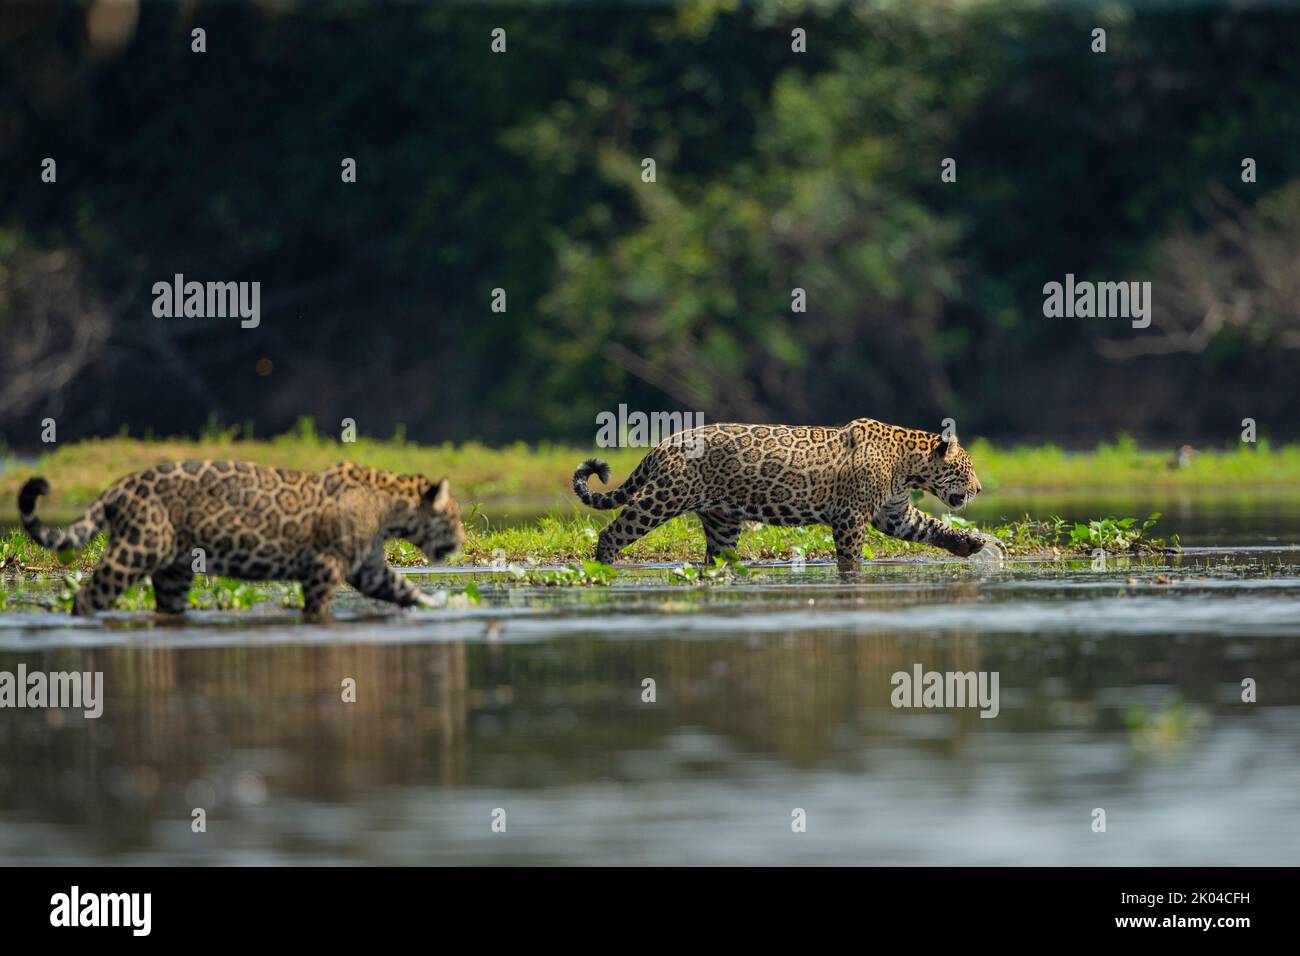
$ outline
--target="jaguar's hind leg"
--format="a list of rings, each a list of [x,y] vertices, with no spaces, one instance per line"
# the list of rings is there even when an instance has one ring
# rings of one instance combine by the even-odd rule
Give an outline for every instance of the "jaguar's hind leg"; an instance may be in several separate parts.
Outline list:
[[[304,599],[304,616],[310,619],[325,621],[331,617],[333,599],[338,588],[343,583],[344,571],[342,563],[339,559],[328,556],[319,556],[313,560],[301,580]]]
[[[676,516],[678,512],[664,508],[662,513],[657,515],[640,504],[626,506],[612,522],[599,532],[596,554],[596,560],[607,565],[613,563],[622,550],[662,524]]]
[[[156,499],[133,498],[112,503],[106,510],[109,521],[109,541],[100,564],[89,581],[75,595],[72,613],[76,615],[89,615],[109,607],[131,587],[144,577],[158,571],[170,553],[174,538],[167,511]]]
[[[842,573],[860,572],[862,568],[863,552],[865,540],[865,529],[862,522],[852,517],[837,520],[832,526],[832,530],[836,551],[838,570]]]
[[[110,546],[105,552],[99,565],[88,582],[82,585],[74,597],[72,615],[88,616],[111,607],[114,602],[153,569],[149,566],[135,567],[137,553],[122,547]]]
[[[151,576],[155,594],[156,611],[161,614],[184,614],[188,608],[188,599],[195,575],[189,564],[181,561],[162,568]]]
[[[706,564],[712,565],[715,558],[721,556],[722,552],[736,548],[741,532],[741,521],[724,513],[700,513],[699,516],[702,523],[706,541]]]

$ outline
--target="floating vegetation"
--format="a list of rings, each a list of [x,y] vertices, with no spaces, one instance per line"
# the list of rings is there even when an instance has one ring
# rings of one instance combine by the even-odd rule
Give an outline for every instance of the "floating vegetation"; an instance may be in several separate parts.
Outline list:
[[[466,546],[453,560],[459,564],[504,568],[516,564],[527,583],[561,586],[602,585],[611,581],[614,570],[588,558],[607,519],[595,516],[562,517],[546,515],[531,526],[500,528],[469,528]],[[1161,516],[1157,513],[1145,519],[1107,516],[1076,524],[1053,515],[1044,521],[1028,517],[984,528],[958,515],[947,512],[939,520],[953,527],[990,534],[1002,541],[1010,554],[1023,557],[1091,554],[1100,549],[1112,554],[1141,555],[1171,553],[1179,548],[1177,535],[1167,540],[1150,535]],[[826,526],[777,527],[747,524],[734,552],[739,561],[831,560],[835,557],[833,534]],[[706,553],[703,532],[696,517],[680,515],[626,548],[620,557],[630,562],[698,563]],[[0,540],[0,573],[25,577],[64,570],[62,560],[34,543],[20,530]],[[945,553],[930,547],[895,539],[869,527],[863,553],[866,559]],[[389,542],[385,552],[390,563],[401,568],[426,566],[429,560],[414,545],[402,540]],[[102,555],[105,537],[98,535],[75,558],[75,570],[92,571]],[[526,565],[564,564],[560,571],[535,572]],[[237,595],[211,595],[211,600],[241,600]]]
[[[582,560],[555,570],[543,571],[526,569],[515,565],[510,566],[508,570],[513,580],[518,583],[548,587],[573,587],[608,586],[620,573],[613,567],[594,560]]]
[[[721,583],[745,576],[749,573],[734,550],[726,548],[721,555],[714,558],[712,564],[700,567],[684,564],[671,570],[669,578],[671,583],[704,584]]]
[[[1184,749],[1196,736],[1207,728],[1210,722],[1208,712],[1203,706],[1187,704],[1176,695],[1152,710],[1136,704],[1125,711],[1124,719],[1134,750],[1144,756],[1170,756]]]

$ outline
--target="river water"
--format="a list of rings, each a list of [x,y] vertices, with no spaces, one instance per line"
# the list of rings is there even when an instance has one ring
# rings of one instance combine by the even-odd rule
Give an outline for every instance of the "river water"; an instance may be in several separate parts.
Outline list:
[[[955,560],[877,564],[847,581],[825,565],[763,567],[728,584],[672,585],[663,567],[623,574],[610,588],[525,588],[480,571],[481,606],[395,614],[345,592],[332,626],[314,626],[271,604],[240,612],[195,612],[184,625],[161,624],[148,613],[117,611],[87,623],[23,606],[0,616],[0,672],[102,672],[102,716],[59,708],[0,710],[0,863],[282,863],[1296,864],[1300,848],[1300,510],[1289,496],[1164,503],[1088,500],[995,502],[1005,513],[1088,515],[1164,510],[1188,550],[1154,562],[1013,562],[998,570]],[[997,675],[995,706],[896,707],[898,686],[919,673]],[[431,591],[453,580],[442,570],[417,577]]]

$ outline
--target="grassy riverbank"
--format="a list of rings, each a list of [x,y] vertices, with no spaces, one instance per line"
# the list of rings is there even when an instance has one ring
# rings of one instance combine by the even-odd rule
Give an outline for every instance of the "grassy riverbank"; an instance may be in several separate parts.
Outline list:
[[[544,504],[569,500],[569,479],[576,464],[596,452],[610,463],[613,483],[620,483],[644,455],[644,449],[597,449],[557,445],[488,447],[476,444],[422,446],[408,442],[401,435],[388,439],[361,438],[346,444],[320,434],[305,420],[295,432],[265,440],[241,440],[236,429],[209,432],[200,438],[147,440],[123,436],[61,445],[32,463],[5,456],[0,474],[0,521],[16,519],[15,496],[23,480],[35,473],[49,478],[54,492],[44,507],[54,514],[69,514],[93,500],[102,490],[127,473],[164,461],[191,458],[231,458],[317,471],[345,458],[391,470],[450,476],[453,489],[463,503],[520,499]],[[1053,490],[1121,491],[1167,489],[1224,489],[1300,487],[1300,446],[1271,447],[1265,442],[1197,452],[1181,467],[1175,467],[1173,450],[1141,449],[1125,438],[1087,452],[1068,452],[1053,446],[998,448],[976,438],[969,447],[985,488],[1002,493]]]
[[[486,566],[511,572],[500,580],[506,584],[576,587],[608,585],[622,572],[589,559],[602,520],[593,518],[561,519],[547,516],[533,526],[471,532],[464,551],[454,559],[457,565]],[[664,573],[671,584],[706,585],[746,574],[745,560],[833,559],[835,553],[830,531],[821,527],[782,529],[754,526],[743,533],[736,553],[703,568],[703,536],[695,520],[678,517],[624,551],[623,560],[678,564]],[[1043,522],[1027,518],[987,529],[1002,541],[1011,554],[1075,558],[1102,550],[1114,554],[1144,555],[1160,552],[1178,544],[1151,536],[1157,516],[1145,520],[1105,518],[1082,524],[1053,519]],[[105,539],[101,534],[65,565],[16,530],[0,540],[0,611],[36,607],[52,611],[68,611],[76,591],[101,557]],[[191,609],[244,610],[269,603],[286,607],[302,607],[301,587],[295,582],[254,583],[199,575],[190,594]],[[903,542],[871,530],[863,554],[870,560],[934,550]],[[147,579],[133,587],[115,603],[118,609],[141,611],[154,608],[153,590]],[[459,607],[480,602],[479,588],[472,577],[459,576],[446,600]],[[424,555],[407,543],[398,540],[388,546],[388,560],[399,567],[425,565]],[[38,599],[22,590],[29,583],[56,585],[53,593]],[[947,516],[947,522],[971,529],[975,526],[957,516]],[[559,569],[541,570],[537,565],[559,565]]]
[[[544,517],[531,525],[496,529],[470,527],[465,549],[453,559],[457,565],[483,566],[567,564],[592,558],[597,534],[607,519],[603,516],[573,518]],[[999,537],[1012,555],[1075,556],[1101,548],[1113,553],[1143,553],[1175,544],[1155,537],[1155,519],[1107,518],[1083,524],[1054,519],[1043,521],[1028,518],[980,529]],[[830,530],[824,527],[780,528],[753,525],[742,533],[736,555],[743,561],[834,558],[834,546]],[[12,531],[0,539],[0,576],[21,577],[75,570],[88,571],[98,563],[105,541],[101,534],[64,566],[56,556],[33,543],[22,531]],[[702,562],[705,546],[699,521],[686,515],[666,523],[624,551],[620,559],[629,562]],[[869,560],[939,552],[931,548],[896,540],[869,528],[864,554]],[[410,544],[398,540],[388,545],[388,559],[396,566],[409,567],[427,564],[425,557]],[[975,528],[974,524],[949,514],[944,520],[964,528]]]

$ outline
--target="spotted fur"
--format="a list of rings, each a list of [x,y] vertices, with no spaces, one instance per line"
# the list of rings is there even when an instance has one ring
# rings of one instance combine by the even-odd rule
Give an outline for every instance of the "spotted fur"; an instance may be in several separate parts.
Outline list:
[[[785,526],[830,525],[841,571],[859,571],[867,524],[897,538],[936,546],[966,557],[989,545],[1002,548],[993,538],[948,526],[910,505],[910,490],[921,488],[953,507],[961,507],[982,490],[970,459],[955,438],[946,442],[940,435],[860,418],[843,427],[730,424],[712,424],[673,435],[649,452],[619,489],[601,493],[589,490],[588,481],[593,474],[608,482],[609,466],[595,458],[582,463],[573,474],[573,490],[586,505],[601,510],[620,508],[619,514],[599,535],[596,560],[611,564],[622,549],[676,515],[694,511],[703,523],[709,561],[737,543],[743,521]]]
[[[318,474],[241,462],[197,460],[162,464],[124,477],[101,495],[80,519],[61,531],[44,528],[35,513],[36,500],[50,490],[45,478],[32,478],[21,489],[18,500],[23,526],[34,541],[55,553],[82,548],[98,530],[107,530],[108,540],[102,561],[91,578],[76,594],[72,613],[84,616],[104,609],[147,574],[152,579],[158,612],[184,613],[196,568],[197,548],[202,550],[204,572],[249,580],[297,580],[303,583],[305,613],[314,617],[328,617],[335,590],[345,581],[369,597],[405,606],[432,602],[385,563],[384,541],[406,538],[434,562],[446,557],[466,540],[456,503],[447,483],[342,462]]]

